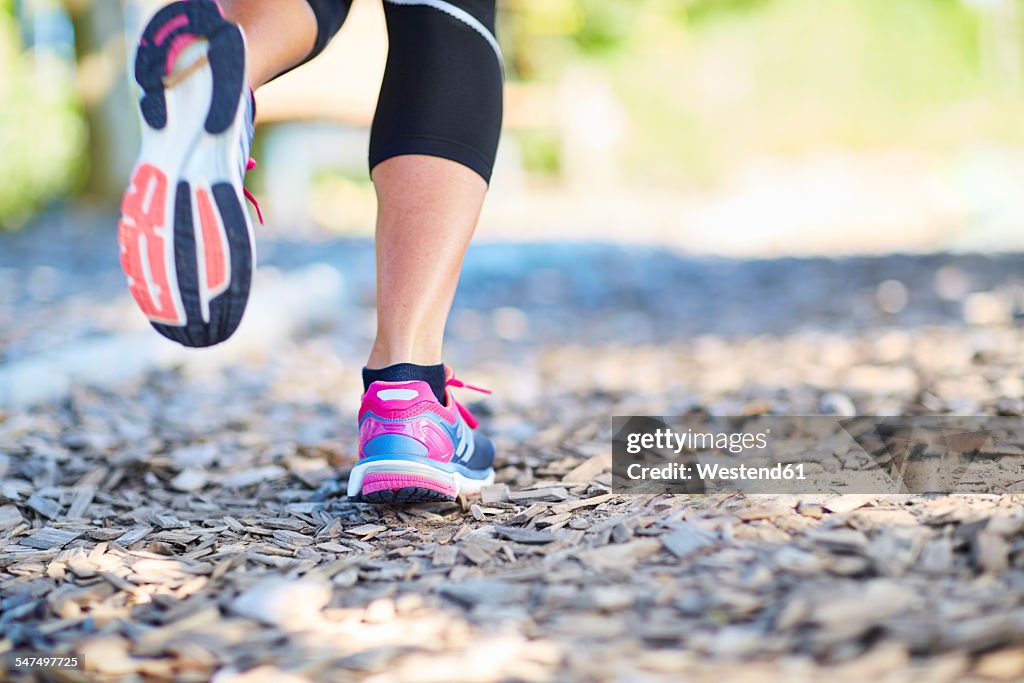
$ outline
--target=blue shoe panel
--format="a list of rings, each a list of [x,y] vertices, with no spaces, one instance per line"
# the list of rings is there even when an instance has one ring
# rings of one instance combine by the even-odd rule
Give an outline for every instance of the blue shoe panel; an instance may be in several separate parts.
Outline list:
[[[385,455],[401,455],[427,457],[428,453],[427,446],[408,436],[400,434],[383,434],[369,440],[362,448],[363,455],[367,457]]]

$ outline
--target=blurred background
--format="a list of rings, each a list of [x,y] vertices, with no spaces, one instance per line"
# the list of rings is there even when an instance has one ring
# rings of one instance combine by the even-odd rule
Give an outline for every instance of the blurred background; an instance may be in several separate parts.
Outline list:
[[[541,359],[543,345],[689,344],[698,335],[787,334],[795,330],[888,329],[935,323],[1013,328],[1024,313],[1018,252],[1024,236],[1024,1],[1005,0],[500,0],[499,36],[507,62],[506,117],[497,170],[449,327],[452,355],[471,363],[518,353]],[[129,74],[134,38],[159,1],[0,0],[0,341],[0,366],[52,352],[66,355],[19,367],[23,397],[45,397],[67,385],[66,374],[42,382],[39,367],[74,365],[83,381],[109,376],[111,363],[88,361],[77,342],[132,338],[139,368],[185,361],[147,329],[125,292],[114,245],[118,202],[136,153],[138,129]],[[327,331],[329,352],[357,367],[374,332],[372,235],[375,201],[366,166],[368,132],[387,47],[380,0],[355,0],[348,22],[324,55],[258,92],[257,170],[247,180],[268,217],[258,231],[262,281],[241,335],[267,352],[278,330]],[[608,385],[622,387],[631,378],[612,368]],[[104,349],[128,365],[123,343]],[[15,386],[11,369],[0,383]],[[320,304],[303,294],[320,291]],[[827,381],[844,387],[841,373]]]
[[[499,30],[508,65],[506,134],[481,237],[643,240],[717,253],[752,254],[1019,246],[1024,134],[1024,25],[1018,0],[502,0]],[[0,4],[0,162],[6,181],[0,191],[0,225],[9,230],[23,228],[38,211],[56,206],[115,205],[135,155],[136,124],[127,76],[131,37],[158,3],[135,0],[3,0]],[[262,169],[251,182],[272,217],[266,229],[294,235],[319,230],[368,236],[375,206],[365,167],[367,133],[383,65],[387,42],[379,0],[358,0],[343,32],[322,58],[259,92],[260,123],[256,152]]]

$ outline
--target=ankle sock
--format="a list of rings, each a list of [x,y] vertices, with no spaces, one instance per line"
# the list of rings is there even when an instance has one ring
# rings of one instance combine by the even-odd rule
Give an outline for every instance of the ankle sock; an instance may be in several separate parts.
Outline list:
[[[365,392],[374,381],[383,381],[392,382],[418,380],[426,382],[431,388],[440,403],[445,405],[445,387],[446,381],[444,364],[426,366],[409,363],[400,363],[380,369],[370,369],[363,367],[362,374]]]

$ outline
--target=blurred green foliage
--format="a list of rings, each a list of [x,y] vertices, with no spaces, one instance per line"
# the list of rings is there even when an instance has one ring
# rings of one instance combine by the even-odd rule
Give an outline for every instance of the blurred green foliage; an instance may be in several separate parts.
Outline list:
[[[569,62],[586,62],[598,68],[608,79],[628,113],[631,129],[623,151],[632,177],[678,186],[681,181],[715,182],[746,160],[769,155],[797,155],[827,149],[912,148],[926,152],[945,152],[979,142],[1024,145],[1024,85],[1021,81],[1024,26],[1018,26],[1024,7],[1020,0],[969,4],[964,0],[508,0],[506,7],[511,71],[527,80],[557,82]],[[1001,69],[985,62],[990,53],[1011,55]],[[1006,16],[983,21],[985,8],[1010,8]]]
[[[608,81],[629,117],[620,152],[626,175],[638,181],[677,188],[688,183],[709,184],[721,180],[752,159],[783,155],[797,156],[835,149],[908,149],[943,155],[975,144],[1024,145],[1024,26],[1024,0],[653,0],[502,0],[501,36],[511,78],[557,84],[572,64],[585,64]],[[72,73],[53,56],[26,53],[21,44],[13,14],[13,0],[0,0],[0,227],[14,225],[44,203],[75,188],[83,173],[86,126],[75,102]],[[552,177],[561,171],[559,138],[551,131],[517,131],[527,168]],[[990,13],[999,7],[1017,10],[1000,17]]]
[[[15,20],[12,0],[0,0],[0,229],[16,227],[47,201],[64,195],[78,180],[82,166],[81,157],[86,138],[85,124],[74,103],[68,68],[51,55],[33,55],[23,49]]]

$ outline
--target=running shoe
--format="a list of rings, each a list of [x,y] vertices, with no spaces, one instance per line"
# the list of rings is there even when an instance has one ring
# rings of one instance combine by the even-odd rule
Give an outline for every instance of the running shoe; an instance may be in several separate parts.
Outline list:
[[[238,327],[248,298],[255,262],[253,224],[243,202],[252,197],[243,187],[244,174],[254,165],[249,156],[254,128],[254,103],[248,84],[244,35],[238,26],[224,18],[218,5],[210,0],[176,1],[158,11],[146,27],[137,46],[133,75],[143,91],[138,104],[143,126],[141,150],[123,199],[118,233],[120,260],[133,298],[159,334],[189,347],[206,347],[226,340]]]
[[[475,431],[478,421],[466,408],[453,399],[451,387],[464,387],[490,394],[488,390],[462,383],[446,366],[446,388],[444,405],[438,401],[429,385],[424,381],[373,382],[363,395],[359,416],[359,460],[348,478],[348,496],[372,503],[404,503],[455,500],[459,494],[473,495],[494,482],[494,447],[492,442]]]

